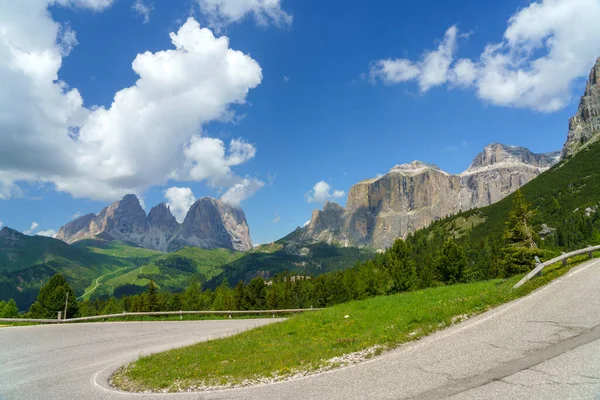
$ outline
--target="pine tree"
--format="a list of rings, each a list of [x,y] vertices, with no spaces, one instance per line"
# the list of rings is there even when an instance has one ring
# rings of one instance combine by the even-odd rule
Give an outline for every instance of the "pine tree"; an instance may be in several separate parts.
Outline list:
[[[28,313],[31,318],[49,318],[53,319],[57,317],[58,311],[64,311],[66,299],[68,295],[68,304],[67,315],[62,318],[71,318],[76,317],[79,313],[79,309],[74,292],[61,274],[56,274],[41,288],[36,301],[31,307]]]
[[[385,262],[386,267],[392,279],[395,292],[401,292],[410,290],[415,287],[417,277],[416,272],[416,266],[409,248],[404,240],[397,239],[387,253],[387,259]]]
[[[160,311],[161,308],[158,296],[158,291],[154,281],[150,281],[147,286],[146,308],[147,310],[152,312],[156,311]]]
[[[0,304],[0,318],[18,318],[19,316],[19,311],[16,303],[14,299],[11,299],[7,302],[1,301]]]
[[[443,281],[450,284],[464,282],[464,274],[467,267],[467,259],[464,251],[451,237],[446,240],[438,257],[437,264],[437,268],[442,280]]]
[[[525,200],[520,190],[517,190],[514,196],[512,209],[509,214],[504,233],[503,238],[505,245],[502,251],[502,262],[504,274],[508,276],[529,271],[534,267],[535,263],[534,256],[541,254],[534,240],[534,234],[530,224],[534,214],[529,205]]]

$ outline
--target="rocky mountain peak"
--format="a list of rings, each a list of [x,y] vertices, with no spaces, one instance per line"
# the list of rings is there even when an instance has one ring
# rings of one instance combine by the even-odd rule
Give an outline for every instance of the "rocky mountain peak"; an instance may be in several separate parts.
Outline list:
[[[23,234],[15,230],[8,227],[3,227],[0,231],[0,238],[18,238],[24,236]]]
[[[170,210],[167,204],[163,202],[157,205],[152,208],[148,215],[148,221],[151,227],[155,227],[159,229],[166,230],[170,230],[174,229],[179,225]]]
[[[581,99],[577,112],[569,121],[569,131],[567,136],[567,140],[563,148],[562,155],[563,158],[570,157],[591,143],[597,141],[600,136],[600,58],[598,58],[590,73],[585,92]]]
[[[423,172],[427,170],[435,170],[441,172],[440,168],[432,164],[427,164],[417,160],[408,163],[394,166],[390,171],[390,173],[398,173],[406,175],[414,175]]]
[[[344,208],[337,203],[335,202],[330,201],[326,201],[324,205],[323,210],[325,212],[343,212],[344,210]]]
[[[587,84],[586,86],[586,90],[590,90],[593,86],[597,86],[600,85],[600,56],[596,61],[596,62],[590,73],[589,79]]]
[[[195,202],[188,212],[183,223],[179,225],[166,203],[162,203],[152,208],[147,216],[136,195],[127,195],[122,199],[110,205],[97,215],[89,214],[72,221],[60,229],[57,238],[70,244],[85,239],[98,238],[110,240],[117,239],[144,247],[161,251],[175,251],[183,247],[190,246],[205,248],[228,248],[234,250],[248,250],[253,248],[244,212],[240,209],[229,206],[216,199],[205,197]]]
[[[208,248],[216,248],[221,247],[244,251],[252,249],[252,244],[247,223],[244,212],[240,209],[228,205],[219,200],[208,197],[204,197],[199,199],[193,204],[188,212],[182,225],[182,238],[189,243],[199,247]]]
[[[522,164],[540,168],[548,168],[553,165],[559,160],[560,154],[559,152],[536,154],[525,148],[516,146],[509,146],[497,143],[491,143],[484,148],[484,150],[477,155],[466,172],[467,173],[479,170],[483,168],[488,168],[501,165],[514,164]]]
[[[334,203],[326,203],[322,211],[315,210],[308,225],[300,229],[295,235],[302,240],[333,242],[344,245],[363,245],[382,249],[391,246],[396,239],[428,225],[434,220],[466,210],[486,206],[499,201],[537,176],[558,161],[559,153],[536,154],[524,148],[492,143],[476,156],[469,170],[459,174],[448,174],[436,166],[417,161],[393,167],[389,173],[381,177],[365,180],[353,185],[349,192],[345,209]]]

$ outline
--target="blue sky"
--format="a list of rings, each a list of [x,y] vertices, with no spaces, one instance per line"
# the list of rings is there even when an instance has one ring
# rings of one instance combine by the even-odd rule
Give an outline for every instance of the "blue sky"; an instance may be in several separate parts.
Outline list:
[[[0,219],[3,225],[32,233],[56,230],[77,215],[97,211],[130,190],[141,196],[147,211],[158,202],[169,201],[182,213],[192,197],[223,196],[244,208],[255,244],[279,239],[306,221],[328,194],[342,205],[352,184],[418,158],[455,174],[465,170],[478,152],[491,141],[527,147],[536,153],[560,150],[566,138],[569,117],[574,114],[590,68],[600,54],[599,31],[600,6],[596,0],[491,1],[467,0],[456,2],[425,0],[386,1],[332,0],[240,0],[234,5],[218,0],[58,0],[31,0],[29,5],[0,5],[0,79],[11,83],[0,99]],[[200,32],[207,26],[216,37],[229,37],[228,45]],[[309,192],[320,181],[319,193]],[[177,51],[171,32],[181,44]]]

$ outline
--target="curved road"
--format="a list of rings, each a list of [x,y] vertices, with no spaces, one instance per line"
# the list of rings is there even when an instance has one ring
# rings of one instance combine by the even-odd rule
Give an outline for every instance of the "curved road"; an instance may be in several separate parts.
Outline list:
[[[166,395],[134,394],[116,392],[108,386],[107,379],[111,372],[125,362],[147,353],[227,334],[272,320],[86,324],[36,327],[0,328],[0,399],[303,399],[478,399],[600,399],[600,259],[578,266],[565,276],[527,297],[505,305],[448,329],[361,364],[327,373],[276,384],[213,392]]]

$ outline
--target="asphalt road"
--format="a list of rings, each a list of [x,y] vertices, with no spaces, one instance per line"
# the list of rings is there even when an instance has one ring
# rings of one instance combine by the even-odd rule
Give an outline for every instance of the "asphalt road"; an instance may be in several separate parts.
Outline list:
[[[139,355],[228,333],[270,320],[149,323],[126,324],[122,323],[13,328],[0,328],[0,398],[15,399],[144,399],[170,398],[179,399],[420,399],[587,399],[600,400],[600,259],[576,267],[567,275],[527,297],[505,305],[443,331],[358,365],[322,374],[275,384],[221,391],[170,395],[128,394],[114,391],[107,385],[107,379],[115,368]]]

